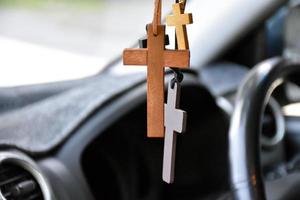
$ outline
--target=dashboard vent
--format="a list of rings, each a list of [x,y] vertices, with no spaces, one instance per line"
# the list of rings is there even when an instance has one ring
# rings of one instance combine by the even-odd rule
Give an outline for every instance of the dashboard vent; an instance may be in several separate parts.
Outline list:
[[[42,191],[38,183],[38,182],[31,173],[27,170],[19,166],[12,163],[2,163],[0,166],[0,188],[2,196],[7,200],[44,200],[43,196]]]

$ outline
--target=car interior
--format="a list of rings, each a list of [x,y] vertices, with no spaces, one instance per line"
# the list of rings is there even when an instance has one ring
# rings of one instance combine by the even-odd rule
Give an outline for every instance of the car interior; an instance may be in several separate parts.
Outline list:
[[[7,200],[152,200],[214,200],[231,199],[246,200],[255,199],[288,200],[299,199],[300,173],[300,90],[299,86],[300,82],[300,1],[272,0],[255,0],[219,2],[215,0],[206,1],[189,0],[186,9],[194,14],[194,23],[189,29],[191,48],[191,68],[182,70],[185,79],[182,83],[180,108],[188,113],[187,129],[185,134],[178,134],[177,142],[176,179],[174,185],[162,182],[162,160],[164,140],[160,138],[147,138],[146,101],[146,68],[123,66],[121,55],[115,55],[115,59],[107,65],[101,73],[81,79],[14,87],[0,87],[0,199]],[[165,89],[172,76],[172,70],[165,70]],[[175,40],[173,35],[169,35],[171,41]]]

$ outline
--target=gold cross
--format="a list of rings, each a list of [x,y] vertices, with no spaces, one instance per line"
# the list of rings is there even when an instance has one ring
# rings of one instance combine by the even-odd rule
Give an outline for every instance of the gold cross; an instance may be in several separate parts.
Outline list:
[[[189,45],[186,27],[186,25],[194,23],[193,22],[193,18],[191,13],[185,14],[184,13],[184,6],[185,8],[184,2],[179,3],[173,4],[173,16],[167,16],[167,25],[170,26],[175,26],[176,30],[177,41],[178,45],[178,49],[182,50],[189,49]]]

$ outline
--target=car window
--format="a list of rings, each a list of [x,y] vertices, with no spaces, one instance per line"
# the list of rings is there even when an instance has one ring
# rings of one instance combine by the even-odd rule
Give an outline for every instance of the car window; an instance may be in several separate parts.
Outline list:
[[[145,24],[151,22],[153,6],[153,1],[149,0],[130,0],[126,1],[112,0],[26,0],[0,0],[0,53],[1,57],[0,62],[1,69],[0,82],[0,86],[11,86],[31,84],[73,79],[87,76],[98,73],[112,59],[120,55],[124,48],[132,46],[137,40],[137,39],[145,34]],[[165,3],[165,9],[170,6],[172,2]]]

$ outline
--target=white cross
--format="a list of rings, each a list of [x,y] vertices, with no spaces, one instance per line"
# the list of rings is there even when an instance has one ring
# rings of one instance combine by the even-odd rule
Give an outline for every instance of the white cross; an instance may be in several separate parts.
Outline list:
[[[163,180],[168,183],[173,183],[174,181],[175,164],[176,146],[176,132],[181,133],[185,132],[187,115],[185,111],[178,109],[179,105],[180,93],[180,86],[176,81],[173,88],[171,86],[171,81],[168,88],[168,93],[167,104],[165,104],[165,120],[164,118],[165,126],[165,134],[164,147],[163,170]]]

